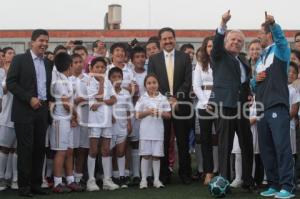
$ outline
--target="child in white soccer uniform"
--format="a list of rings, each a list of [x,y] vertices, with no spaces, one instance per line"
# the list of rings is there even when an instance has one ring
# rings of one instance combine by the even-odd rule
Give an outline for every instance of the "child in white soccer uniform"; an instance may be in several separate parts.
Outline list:
[[[123,74],[123,78],[122,82],[121,87],[127,90],[130,94],[134,94],[136,87],[134,81],[134,76],[133,71],[131,66],[125,62],[126,58],[126,48],[123,43],[115,43],[111,46],[110,51],[112,58],[112,64],[107,66],[107,69],[106,74],[108,78],[108,74],[109,70],[115,67],[119,68],[122,70]]]
[[[2,108],[0,115],[0,149],[1,147],[0,154],[0,191],[1,191],[7,188],[7,181],[13,180],[10,186],[13,189],[18,189],[18,185],[17,182],[18,178],[17,171],[17,163],[16,144],[16,135],[14,129],[14,124],[11,120],[11,113],[13,97],[11,93],[7,91],[6,84],[6,75],[8,68],[3,71],[5,73],[3,79],[1,88],[3,89]],[[12,179],[11,178],[11,172],[12,174]]]
[[[51,94],[55,99],[55,103],[53,109],[51,109],[52,113],[53,120],[50,133],[50,145],[52,150],[56,151],[54,158],[54,183],[53,192],[58,193],[63,193],[73,191],[80,192],[78,191],[83,191],[82,187],[78,184],[76,184],[74,179],[73,172],[73,137],[71,129],[71,124],[73,127],[76,120],[75,113],[73,109],[73,93],[72,84],[67,77],[70,75],[70,65],[72,64],[72,60],[70,56],[66,53],[59,53],[55,58],[56,71],[54,71],[55,78],[51,81]],[[67,185],[65,186],[62,181],[63,169],[65,168],[66,177]]]
[[[137,101],[146,91],[144,85],[144,80],[147,74],[147,72],[144,67],[146,58],[146,52],[144,48],[138,46],[134,48],[133,47],[131,54],[131,60],[134,67],[133,72],[135,81],[138,87],[138,89],[133,97],[133,104],[135,105]],[[133,117],[132,120],[132,125],[133,129],[131,134],[129,137],[129,141],[131,149],[131,169],[133,174],[132,185],[138,185],[140,182],[140,166],[139,145],[139,136],[140,124],[140,120]]]
[[[288,77],[288,81],[289,85],[288,84],[289,94],[290,114],[290,119],[291,117],[290,124],[290,138],[292,153],[295,157],[297,152],[296,147],[296,126],[295,122],[296,118],[299,108],[300,97],[299,94],[296,89],[293,85],[292,83],[297,79],[298,75],[298,68],[296,64],[292,62],[291,61],[290,65]]]
[[[126,62],[127,58],[126,46],[123,43],[117,42],[111,46],[110,50],[112,62],[112,64],[108,66],[106,73],[107,77],[110,70],[111,69],[116,67],[120,69],[121,69],[123,73],[123,77],[121,87],[126,90],[132,95],[134,94],[136,89],[137,89],[137,86],[134,81],[134,76],[133,71],[131,65]],[[113,162],[113,168],[114,166],[113,176],[115,179],[120,177],[118,172],[114,170],[117,166],[116,165],[114,160]],[[125,173],[127,184],[127,183],[129,179],[129,171],[127,166]],[[127,158],[128,153],[126,153],[126,161],[128,167],[128,163],[128,156]],[[115,157],[114,155],[113,159],[113,161]]]
[[[131,134],[132,129],[131,122],[130,113],[133,108],[131,96],[129,92],[125,89],[121,87],[121,84],[123,76],[122,69],[115,67],[109,71],[109,79],[114,88],[116,95],[117,99],[117,103],[113,107],[113,124],[112,133],[113,131],[112,147],[114,150],[115,156],[117,159],[117,164],[119,172],[119,184],[121,188],[127,188],[127,180],[125,177],[125,158],[126,148],[127,136]]]
[[[141,179],[140,188],[144,189],[148,187],[147,182],[148,169],[149,163],[148,164],[149,159],[152,159],[154,179],[153,187],[160,188],[165,186],[160,182],[159,178],[160,168],[160,158],[164,156],[164,130],[163,119],[171,119],[171,108],[169,103],[166,97],[159,93],[159,89],[158,81],[155,75],[150,75],[146,76],[144,83],[147,91],[144,95],[140,97],[135,107],[136,113],[136,118],[141,120],[140,129],[139,152],[140,156],[142,156],[141,167],[142,181]]]
[[[119,188],[119,186],[112,182],[111,176],[112,172],[112,159],[110,153],[110,144],[112,136],[112,105],[116,102],[116,98],[111,85],[109,81],[105,77],[105,73],[107,66],[106,62],[102,57],[98,57],[91,60],[90,73],[90,78],[87,86],[89,98],[89,111],[88,124],[90,128],[90,147],[87,164],[88,170],[89,179],[87,182],[87,191],[98,191],[99,189],[94,177],[96,158],[98,151],[98,145],[99,139],[101,142],[101,150],[103,171],[104,175],[103,184],[103,190],[114,190]]]
[[[74,96],[74,104],[76,108],[78,125],[72,128],[73,134],[74,144],[73,142],[74,148],[74,159],[75,157],[74,164],[75,165],[74,172],[75,182],[78,183],[80,182],[83,176],[83,168],[88,154],[89,148],[88,118],[89,111],[88,100],[87,85],[90,78],[87,74],[83,73],[83,60],[81,56],[77,54],[74,54],[71,56],[72,60],[72,64],[71,68],[72,72],[72,76],[68,78],[72,81]]]

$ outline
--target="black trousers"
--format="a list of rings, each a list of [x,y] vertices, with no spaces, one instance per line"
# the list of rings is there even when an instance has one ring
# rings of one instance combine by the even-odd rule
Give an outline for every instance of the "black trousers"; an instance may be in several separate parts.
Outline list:
[[[176,139],[177,143],[178,153],[179,168],[178,172],[180,177],[186,176],[190,177],[192,172],[191,165],[191,160],[189,152],[189,133],[190,127],[189,120],[182,119],[173,119],[169,120],[164,120],[164,151],[165,155],[161,160],[161,175],[160,173],[161,178],[166,178],[170,177],[169,164],[169,151],[168,153],[169,148],[170,134],[172,126],[175,132]]]
[[[261,185],[264,179],[264,168],[261,158],[259,154],[255,154],[255,165],[254,180],[256,184],[257,185]]]
[[[198,112],[200,129],[200,133],[201,147],[203,159],[203,169],[204,173],[213,173],[214,166],[213,161],[213,152],[212,133],[213,127],[216,123],[216,119],[213,115],[209,113],[204,109],[199,109]]]
[[[217,132],[219,136],[219,169],[220,175],[228,179],[229,180],[231,175],[230,174],[230,156],[232,149],[233,145],[233,141],[235,133],[237,133],[241,150],[242,156],[242,178],[245,185],[253,185],[252,171],[253,161],[253,140],[251,131],[250,127],[250,123],[249,119],[244,116],[241,110],[236,109],[238,108],[233,108],[219,107],[219,116],[218,123]]]
[[[36,111],[35,110],[33,122],[29,123],[22,123],[16,122],[14,123],[17,140],[17,147],[18,159],[17,163],[18,175],[18,184],[19,188],[36,187],[40,187],[42,182],[42,171],[45,152],[45,138],[46,132],[48,125],[48,107],[46,103]]]

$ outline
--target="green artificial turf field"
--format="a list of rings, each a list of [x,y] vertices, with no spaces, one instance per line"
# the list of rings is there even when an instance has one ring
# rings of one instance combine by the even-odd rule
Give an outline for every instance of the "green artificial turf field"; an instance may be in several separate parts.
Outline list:
[[[176,180],[173,176],[172,184],[162,189],[151,188],[144,190],[139,190],[138,187],[131,187],[127,189],[112,191],[87,192],[80,193],[60,194],[51,194],[47,196],[36,196],[33,198],[40,199],[85,199],[89,198],[90,199],[94,198],[103,199],[165,199],[212,199],[213,197],[208,193],[208,188],[200,184],[200,182],[194,182],[190,185],[182,185],[177,178]],[[243,190],[239,189],[234,189],[232,193],[226,196],[226,198],[252,199],[256,199],[261,198],[258,193],[249,193]],[[22,198],[17,196],[17,192],[8,190],[6,191],[0,192],[0,199],[5,199]]]

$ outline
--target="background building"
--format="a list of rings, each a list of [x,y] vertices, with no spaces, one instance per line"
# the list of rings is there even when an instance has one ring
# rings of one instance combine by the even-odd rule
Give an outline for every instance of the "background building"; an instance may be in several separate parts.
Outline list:
[[[117,42],[128,42],[136,38],[140,42],[146,42],[150,36],[157,36],[158,30],[120,30],[49,30],[50,38],[49,46],[49,50],[52,51],[57,45],[61,44],[65,44],[69,40],[82,40],[85,46],[90,50],[91,50],[93,42],[99,39],[107,43],[108,49],[112,43]],[[32,30],[0,30],[0,47],[10,46],[14,48],[17,53],[21,53],[25,51],[30,45],[30,38]],[[201,43],[206,36],[214,35],[215,30],[176,30],[177,43],[178,47],[185,43],[189,43],[193,44],[196,50],[201,44]],[[243,30],[246,37],[246,46],[249,41],[257,37],[258,31],[256,30]],[[294,35],[298,30],[286,30],[285,33],[289,41],[292,43]]]

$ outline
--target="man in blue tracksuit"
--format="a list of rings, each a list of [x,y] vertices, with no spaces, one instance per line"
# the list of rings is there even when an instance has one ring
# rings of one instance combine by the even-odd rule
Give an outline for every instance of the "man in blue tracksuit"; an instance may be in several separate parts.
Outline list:
[[[283,32],[278,24],[275,23],[274,17],[265,13],[266,17],[266,21],[262,25],[260,35],[262,46],[265,48],[261,55],[261,56],[256,65],[256,76],[251,82],[256,92],[256,97],[257,103],[262,103],[264,108],[261,112],[261,117],[258,123],[258,138],[261,156],[266,172],[269,188],[269,189],[261,193],[261,196],[280,198],[290,198],[294,197],[295,186],[294,183],[294,162],[291,149],[290,136],[289,95],[287,80],[288,79],[287,74],[290,57],[290,50],[286,39]]]

